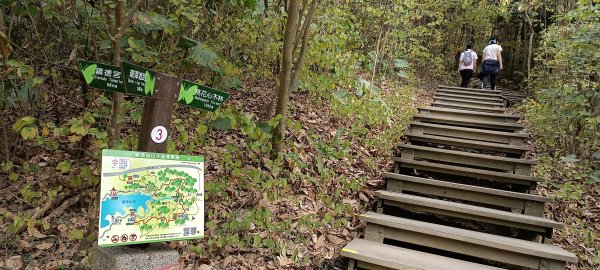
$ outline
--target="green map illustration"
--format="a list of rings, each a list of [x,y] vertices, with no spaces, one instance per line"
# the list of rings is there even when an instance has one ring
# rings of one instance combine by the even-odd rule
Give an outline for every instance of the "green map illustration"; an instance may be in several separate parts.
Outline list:
[[[204,184],[203,171],[204,161],[203,157],[115,150],[105,149],[103,153],[102,160],[101,197],[98,245],[103,246],[123,245],[199,238],[203,237],[204,227]]]

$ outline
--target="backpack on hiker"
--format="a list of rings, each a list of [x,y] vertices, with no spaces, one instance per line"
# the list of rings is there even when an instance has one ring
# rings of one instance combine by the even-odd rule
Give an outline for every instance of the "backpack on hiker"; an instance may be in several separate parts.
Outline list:
[[[472,52],[470,51],[465,51],[463,56],[463,60],[462,61],[465,66],[469,66],[473,63],[473,59]]]

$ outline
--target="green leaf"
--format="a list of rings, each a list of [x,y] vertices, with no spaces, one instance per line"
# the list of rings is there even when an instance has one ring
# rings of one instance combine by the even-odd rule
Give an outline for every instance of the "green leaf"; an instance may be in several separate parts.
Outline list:
[[[188,49],[194,47],[198,45],[198,42],[186,36],[181,36],[177,45],[176,46],[177,48],[184,49]]]
[[[562,160],[565,162],[572,163],[580,161],[581,160],[576,158],[578,157],[574,154],[569,154],[571,155],[568,155],[564,157],[562,157]]]
[[[409,66],[409,64],[406,60],[400,59],[395,59],[394,62],[394,66],[397,68],[405,68]]]
[[[84,233],[82,230],[78,229],[73,229],[68,232],[67,237],[72,240],[79,240],[83,239],[83,235]]]
[[[136,39],[132,37],[131,36],[128,40],[129,47],[130,47],[136,50],[142,50],[146,48],[146,44],[144,40]]]
[[[82,72],[85,80],[88,85],[93,81],[95,72],[96,72],[97,66],[96,64],[92,64],[92,65],[86,67]]]
[[[244,0],[244,4],[245,8],[253,10],[256,9],[257,4],[257,0]]]
[[[29,139],[33,139],[37,136],[38,130],[38,128],[34,126],[32,127],[24,127],[21,131],[21,135],[25,140]]]
[[[214,72],[215,66],[212,64],[218,59],[218,55],[214,52],[212,50],[203,48],[201,45],[197,45],[191,49],[188,55],[187,59],[189,59],[193,61],[197,64],[201,66],[210,67]]]
[[[146,71],[145,91],[146,94],[152,96],[153,94],[154,87],[155,81],[156,78],[150,72]]]
[[[186,104],[189,104],[193,102],[194,100],[195,95],[197,91],[198,86],[196,85],[194,85],[192,86],[186,90],[185,97],[184,96]]]
[[[211,122],[210,125],[211,127],[220,130],[229,130],[233,129],[231,119],[228,117],[221,117],[223,118],[219,118]]]
[[[408,74],[403,70],[401,70],[397,72],[397,75],[402,78],[407,78],[408,76]]]
[[[59,163],[56,168],[62,172],[60,173],[65,173],[69,171],[71,168],[71,163],[68,161],[63,161]]]
[[[21,118],[14,123],[12,128],[15,132],[19,132],[23,128],[26,126],[33,124],[35,122],[36,118],[28,116]]]
[[[9,180],[13,182],[17,180],[19,176],[17,173],[13,172],[11,172],[8,177]]]

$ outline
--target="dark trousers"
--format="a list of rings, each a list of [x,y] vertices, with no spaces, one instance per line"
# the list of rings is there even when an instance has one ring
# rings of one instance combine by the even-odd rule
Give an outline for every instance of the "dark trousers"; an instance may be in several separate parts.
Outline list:
[[[489,89],[493,90],[496,90],[496,80],[497,74],[492,73],[491,72],[489,76],[490,80],[491,88]]]
[[[473,70],[471,69],[464,69],[459,71],[462,78],[461,87],[468,87],[468,85],[473,75]]]

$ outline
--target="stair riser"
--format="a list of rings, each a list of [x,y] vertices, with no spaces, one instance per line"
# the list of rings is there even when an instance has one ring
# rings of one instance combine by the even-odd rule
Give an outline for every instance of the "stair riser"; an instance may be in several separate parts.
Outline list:
[[[496,98],[501,99],[503,95],[497,94],[490,94],[478,92],[467,91],[457,90],[439,89],[435,92],[438,93],[443,94],[460,95],[476,97],[483,97]]]
[[[365,239],[368,240],[382,243],[385,239],[389,239],[447,251],[510,264],[530,268],[544,270],[564,270],[566,263],[561,261],[545,259],[535,256],[503,250],[488,246],[474,244],[457,240],[405,230],[398,228],[394,228],[373,223],[367,223],[365,230]]]
[[[434,101],[437,101],[446,103],[454,105],[475,106],[481,107],[492,108],[505,108],[504,104],[499,103],[483,102],[476,101],[472,101],[461,99],[461,100],[445,98],[438,97],[434,97]]]
[[[501,98],[487,97],[477,96],[461,94],[453,94],[439,92],[435,94],[436,97],[445,98],[459,98],[464,99],[469,101],[486,102],[500,103],[503,104],[504,100],[500,97]]]
[[[499,170],[520,175],[531,175],[531,165],[506,161],[498,160],[483,159],[478,157],[463,156],[459,155],[445,153],[431,152],[418,149],[402,149],[401,158],[410,159],[424,159],[430,161],[447,162],[462,165],[467,165]]]
[[[474,143],[460,142],[453,141],[441,139],[431,138],[423,138],[415,136],[410,136],[410,142],[420,142],[440,144],[449,145],[468,148],[482,150],[493,151],[501,153],[513,154],[521,156],[526,152],[523,150],[507,148],[499,146],[498,147],[494,146],[490,146],[475,144]]]
[[[459,199],[461,200],[492,205],[514,209],[521,209],[523,214],[534,216],[543,217],[544,203],[536,201],[529,201],[522,199],[500,196],[473,191],[458,189],[454,189],[447,187],[443,187],[399,180],[391,178],[387,178],[387,190],[393,192],[401,193],[406,192],[415,192],[415,193],[431,195],[447,198]]]
[[[431,116],[436,117],[434,116],[441,117],[454,118],[466,121],[485,121],[503,123],[516,123],[518,119],[513,117],[508,117],[500,115],[495,116],[489,115],[482,115],[472,114],[461,112],[456,112],[438,111],[430,110],[423,108],[418,111],[424,115]]]
[[[515,126],[505,126],[500,124],[471,122],[471,120],[465,119],[464,120],[458,119],[442,119],[430,118],[415,116],[415,121],[419,121],[427,123],[443,124],[459,126],[473,128],[477,128],[489,130],[508,132],[514,132],[519,131],[523,129],[523,127]]]
[[[534,190],[538,182],[534,181],[530,181],[521,179],[517,179],[507,176],[485,175],[480,174],[475,172],[461,171],[454,170],[452,169],[431,167],[427,166],[422,166],[418,164],[414,164],[400,163],[398,161],[397,166],[400,168],[407,168],[425,171],[435,172],[468,177],[479,178],[487,180],[521,185],[527,186],[532,190]]]
[[[446,129],[437,127],[421,126],[413,126],[411,129],[414,134],[423,134],[430,135],[443,136],[464,139],[476,140],[480,141],[497,143],[513,145],[522,146],[524,143],[524,138],[520,137],[511,137],[506,135],[502,135],[483,133],[479,133],[467,131]]]
[[[449,104],[445,102],[443,103],[435,103],[431,104],[435,107],[442,108],[454,109],[458,109],[477,112],[496,113],[500,113],[505,111],[504,109],[500,108],[474,107],[469,105],[455,104]]]

